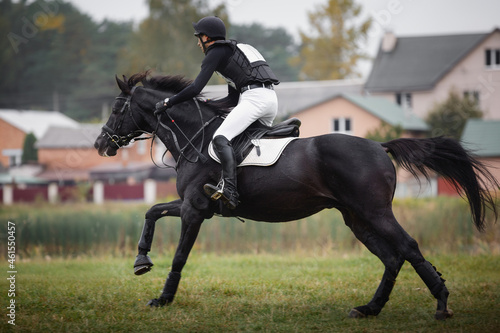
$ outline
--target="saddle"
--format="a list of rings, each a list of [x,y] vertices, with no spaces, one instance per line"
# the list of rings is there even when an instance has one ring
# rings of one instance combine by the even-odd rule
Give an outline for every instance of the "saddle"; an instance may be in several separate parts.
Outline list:
[[[231,141],[237,164],[239,165],[250,153],[254,147],[257,151],[257,155],[260,155],[260,147],[254,144],[255,141],[261,139],[295,138],[299,136],[299,128],[301,124],[300,120],[296,118],[291,118],[289,119],[270,127],[262,124],[261,122],[257,121],[250,125],[246,130]]]

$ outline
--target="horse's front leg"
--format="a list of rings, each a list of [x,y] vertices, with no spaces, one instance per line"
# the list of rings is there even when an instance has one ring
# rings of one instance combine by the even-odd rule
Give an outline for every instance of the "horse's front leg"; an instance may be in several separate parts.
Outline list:
[[[145,274],[151,270],[153,263],[147,254],[151,249],[155,228],[156,221],[160,218],[166,216],[180,216],[180,208],[182,204],[182,200],[179,199],[168,203],[163,203],[155,205],[149,209],[147,213],[146,213],[144,225],[138,245],[138,254],[134,263],[134,274],[139,275]]]
[[[182,225],[180,238],[178,246],[173,260],[171,272],[169,274],[166,281],[161,295],[158,299],[154,299],[149,302],[148,305],[156,307],[171,303],[174,299],[180,280],[182,270],[187,261],[190,252],[196,240],[202,223],[205,218],[195,210],[191,209],[183,209],[183,213],[181,217]]]

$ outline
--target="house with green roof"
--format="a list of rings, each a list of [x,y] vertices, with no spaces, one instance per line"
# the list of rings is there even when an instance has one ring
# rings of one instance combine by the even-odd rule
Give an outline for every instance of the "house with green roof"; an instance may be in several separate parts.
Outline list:
[[[463,132],[461,140],[464,147],[473,152],[477,157],[477,159],[486,164],[490,172],[500,181],[500,120],[469,119],[467,122]]]
[[[298,118],[302,121],[301,130],[301,137],[308,137],[325,134],[334,133],[342,133],[361,137],[365,137],[367,133],[378,128],[384,123],[394,126],[398,125],[402,127],[405,136],[414,137],[422,136],[428,129],[427,124],[413,113],[406,110],[385,98],[345,93],[330,98],[309,106],[304,109],[293,114],[293,116]]]
[[[483,112],[486,119],[500,119],[500,29],[497,28],[490,32],[469,34],[401,37],[390,32],[386,33],[382,40],[370,74],[365,83],[364,88],[365,93],[375,96],[383,97],[413,112],[423,119],[434,105],[447,99],[449,94],[452,90],[459,94],[475,100]]]

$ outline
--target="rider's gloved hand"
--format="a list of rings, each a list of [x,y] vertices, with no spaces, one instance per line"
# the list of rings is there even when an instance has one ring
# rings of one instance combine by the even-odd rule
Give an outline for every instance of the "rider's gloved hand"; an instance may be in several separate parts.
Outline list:
[[[155,104],[155,109],[154,113],[156,116],[162,113],[172,106],[168,104],[169,100],[167,97],[166,99],[159,102]]]

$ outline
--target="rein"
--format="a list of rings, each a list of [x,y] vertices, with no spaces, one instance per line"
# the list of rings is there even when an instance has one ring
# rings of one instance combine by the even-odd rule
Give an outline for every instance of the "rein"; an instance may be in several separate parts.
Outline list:
[[[181,158],[184,158],[187,162],[196,163],[199,159],[203,164],[208,160],[206,156],[202,154],[201,150],[203,149],[204,143],[204,134],[205,128],[209,125],[216,119],[220,117],[219,115],[214,116],[206,122],[203,121],[203,115],[198,101],[195,97],[193,100],[197,107],[201,122],[201,128],[195,133],[190,140],[167,111],[166,113],[170,121],[177,129],[187,141],[186,145],[181,148],[178,141],[177,136],[173,130],[168,126],[161,122],[161,113],[158,117],[158,124],[171,133],[173,141],[177,150],[179,151],[179,157],[176,162],[176,170]],[[196,152],[197,156],[193,161],[186,156],[185,152],[188,147],[190,147]],[[202,140],[200,144],[200,149],[196,148],[193,142],[201,133],[202,137]]]

